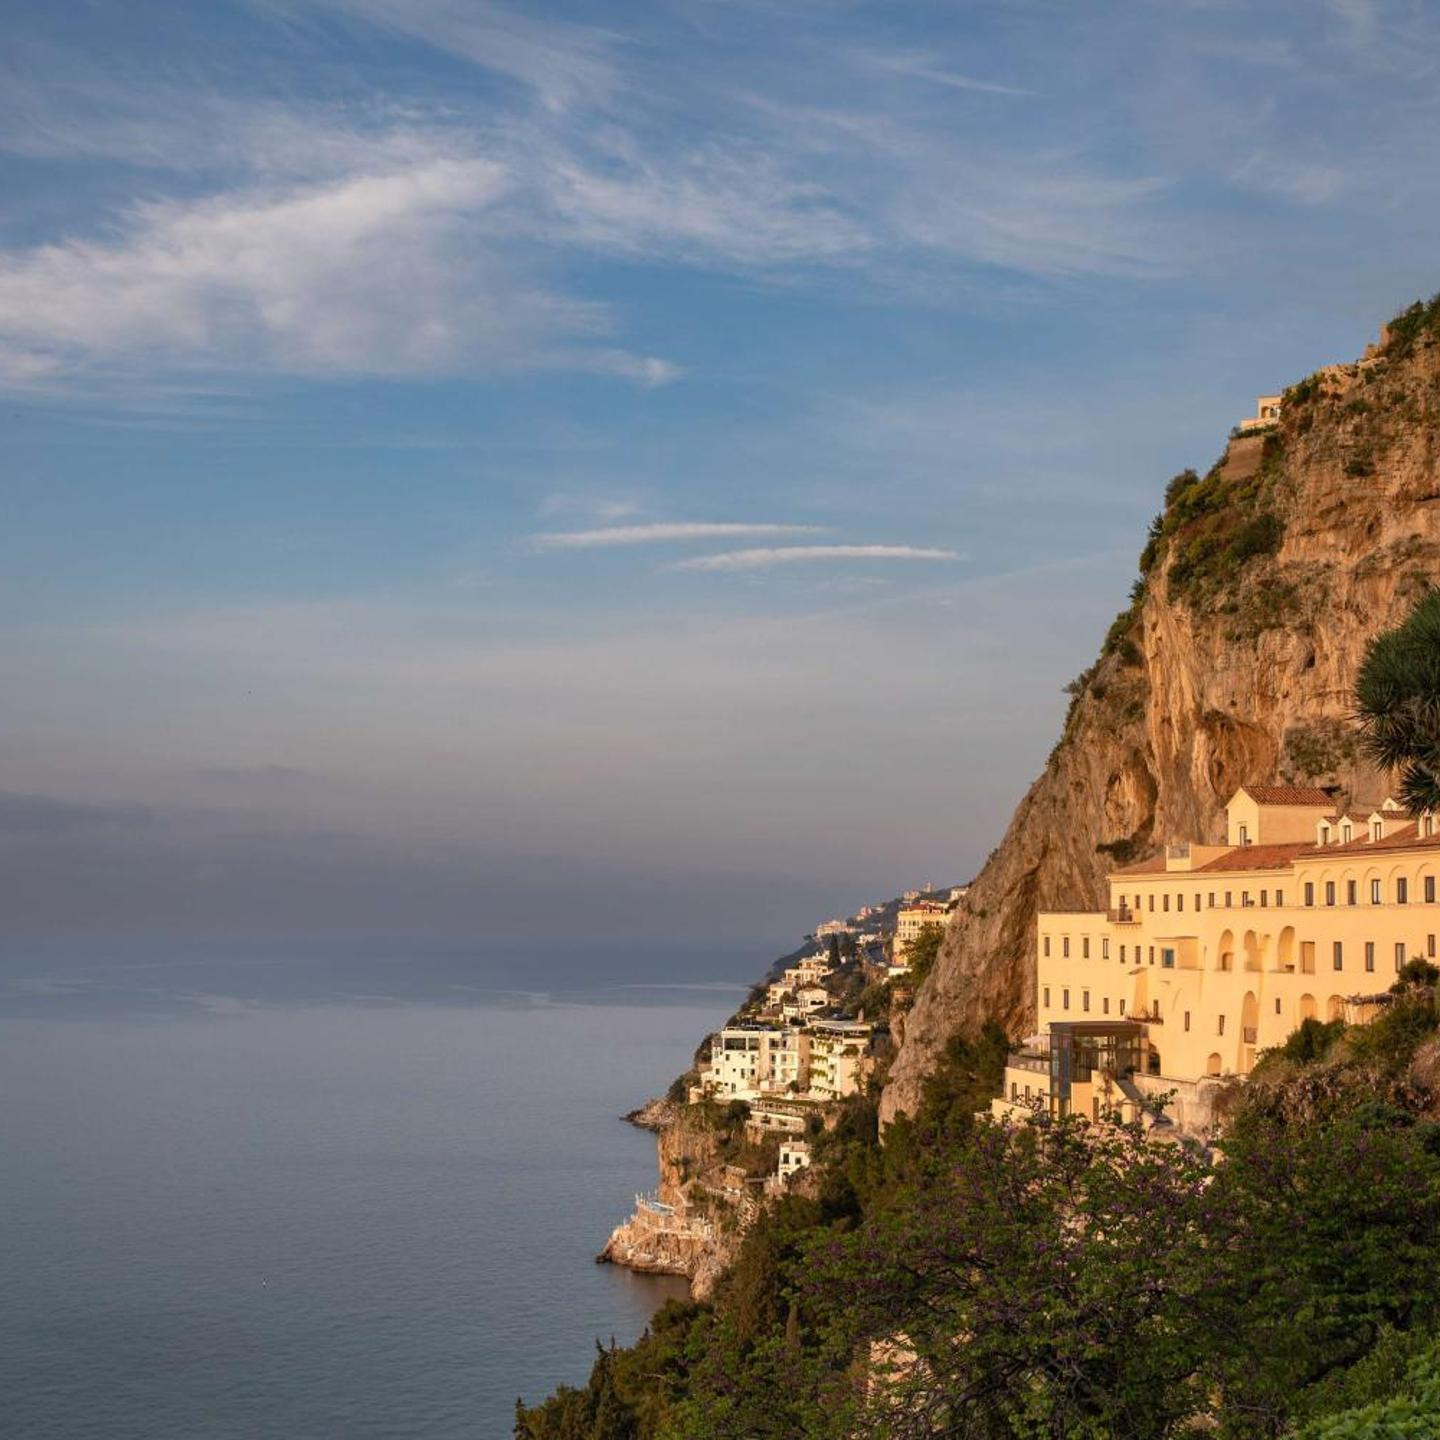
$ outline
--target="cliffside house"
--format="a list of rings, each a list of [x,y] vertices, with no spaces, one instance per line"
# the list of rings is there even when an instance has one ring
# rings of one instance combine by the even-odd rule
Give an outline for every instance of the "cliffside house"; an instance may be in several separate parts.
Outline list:
[[[1258,396],[1256,404],[1256,415],[1241,420],[1237,428],[1242,434],[1256,430],[1267,428],[1276,424],[1280,418],[1283,397],[1279,394]]]
[[[1136,1111],[1149,1096],[1175,1091],[1169,1114],[1180,1127],[1205,1128],[1209,1096],[1220,1077],[1246,1075],[1260,1050],[1282,1043],[1305,1018],[1366,1020],[1408,958],[1435,956],[1440,922],[1440,838],[1434,814],[1408,815],[1392,799],[1373,807],[1338,809],[1329,793],[1312,787],[1243,786],[1227,805],[1225,844],[1171,844],[1161,855],[1112,872],[1106,911],[1041,913],[1036,931],[1038,1034],[1009,1058],[1004,1095],[991,1106],[996,1115],[1027,1113],[1037,1105],[1053,1114]]]
[[[725,1027],[711,1042],[710,1069],[703,1077],[703,1089],[713,1098],[724,1100],[739,1099],[748,1101],[764,1096],[791,1093],[790,1086],[803,1087],[808,1070],[809,1037],[796,1027],[753,1022],[742,1022]]]
[[[927,925],[945,926],[955,902],[943,902],[938,899],[918,899],[903,905],[898,909],[892,951],[892,965],[907,965],[907,950]]]
[[[814,1020],[809,1024],[810,1048],[809,1094],[820,1100],[836,1100],[858,1093],[869,1073],[872,1027],[868,1022],[839,1018]]]

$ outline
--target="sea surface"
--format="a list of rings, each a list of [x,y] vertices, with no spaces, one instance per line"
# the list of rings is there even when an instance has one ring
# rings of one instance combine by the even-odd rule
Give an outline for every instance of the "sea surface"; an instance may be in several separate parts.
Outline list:
[[[684,1285],[592,1263],[610,1229],[655,1180],[654,1138],[617,1119],[686,1067],[696,1043],[731,1012],[763,962],[756,954],[569,950],[553,953],[392,942],[296,946],[90,944],[0,947],[0,1433],[12,1440],[236,1440],[240,1437],[509,1437],[515,1402],[586,1378],[597,1340],[633,1341],[657,1305]]]

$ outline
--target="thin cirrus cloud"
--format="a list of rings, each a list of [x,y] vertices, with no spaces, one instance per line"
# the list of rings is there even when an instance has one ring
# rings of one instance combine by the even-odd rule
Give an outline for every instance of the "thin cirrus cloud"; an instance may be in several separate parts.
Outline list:
[[[677,366],[603,342],[610,327],[609,307],[546,289],[486,228],[513,190],[513,177],[504,164],[483,155],[450,152],[414,136],[409,146],[378,147],[345,172],[289,184],[260,181],[197,199],[141,202],[131,207],[110,235],[0,251],[0,383],[16,388],[53,387],[83,379],[200,369],[324,376],[398,376],[522,369],[567,369],[614,375],[651,387],[675,378]]]
[[[952,549],[901,545],[865,545],[839,544],[829,545],[767,547],[734,550],[675,562],[668,568],[686,571],[721,572],[753,571],[791,564],[818,563],[842,560],[914,562],[919,561],[953,561],[962,558]]]
[[[643,524],[606,526],[577,531],[537,533],[531,537],[531,545],[540,550],[607,548],[721,539],[818,533],[821,527],[789,524],[729,522],[655,522]]]

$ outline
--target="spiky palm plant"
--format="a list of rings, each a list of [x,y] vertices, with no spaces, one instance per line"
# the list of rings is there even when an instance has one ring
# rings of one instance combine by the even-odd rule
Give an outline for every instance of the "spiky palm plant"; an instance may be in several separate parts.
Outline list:
[[[1399,797],[1412,813],[1440,809],[1440,590],[1430,589],[1402,624],[1375,637],[1369,644],[1356,684],[1356,701],[1364,751],[1375,764],[1398,773]]]

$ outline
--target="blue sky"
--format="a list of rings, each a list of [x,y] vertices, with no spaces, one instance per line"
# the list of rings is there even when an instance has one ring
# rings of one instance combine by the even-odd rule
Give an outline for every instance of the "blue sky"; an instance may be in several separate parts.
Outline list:
[[[0,101],[0,418],[2,424],[0,902],[12,932],[428,931],[537,938],[782,938],[833,908],[975,869],[1054,739],[1065,681],[1092,658],[1170,473],[1209,462],[1256,395],[1360,350],[1386,315],[1436,287],[1439,18],[1420,2],[886,3],[487,4],[485,0],[99,0],[63,7],[10,0]]]

